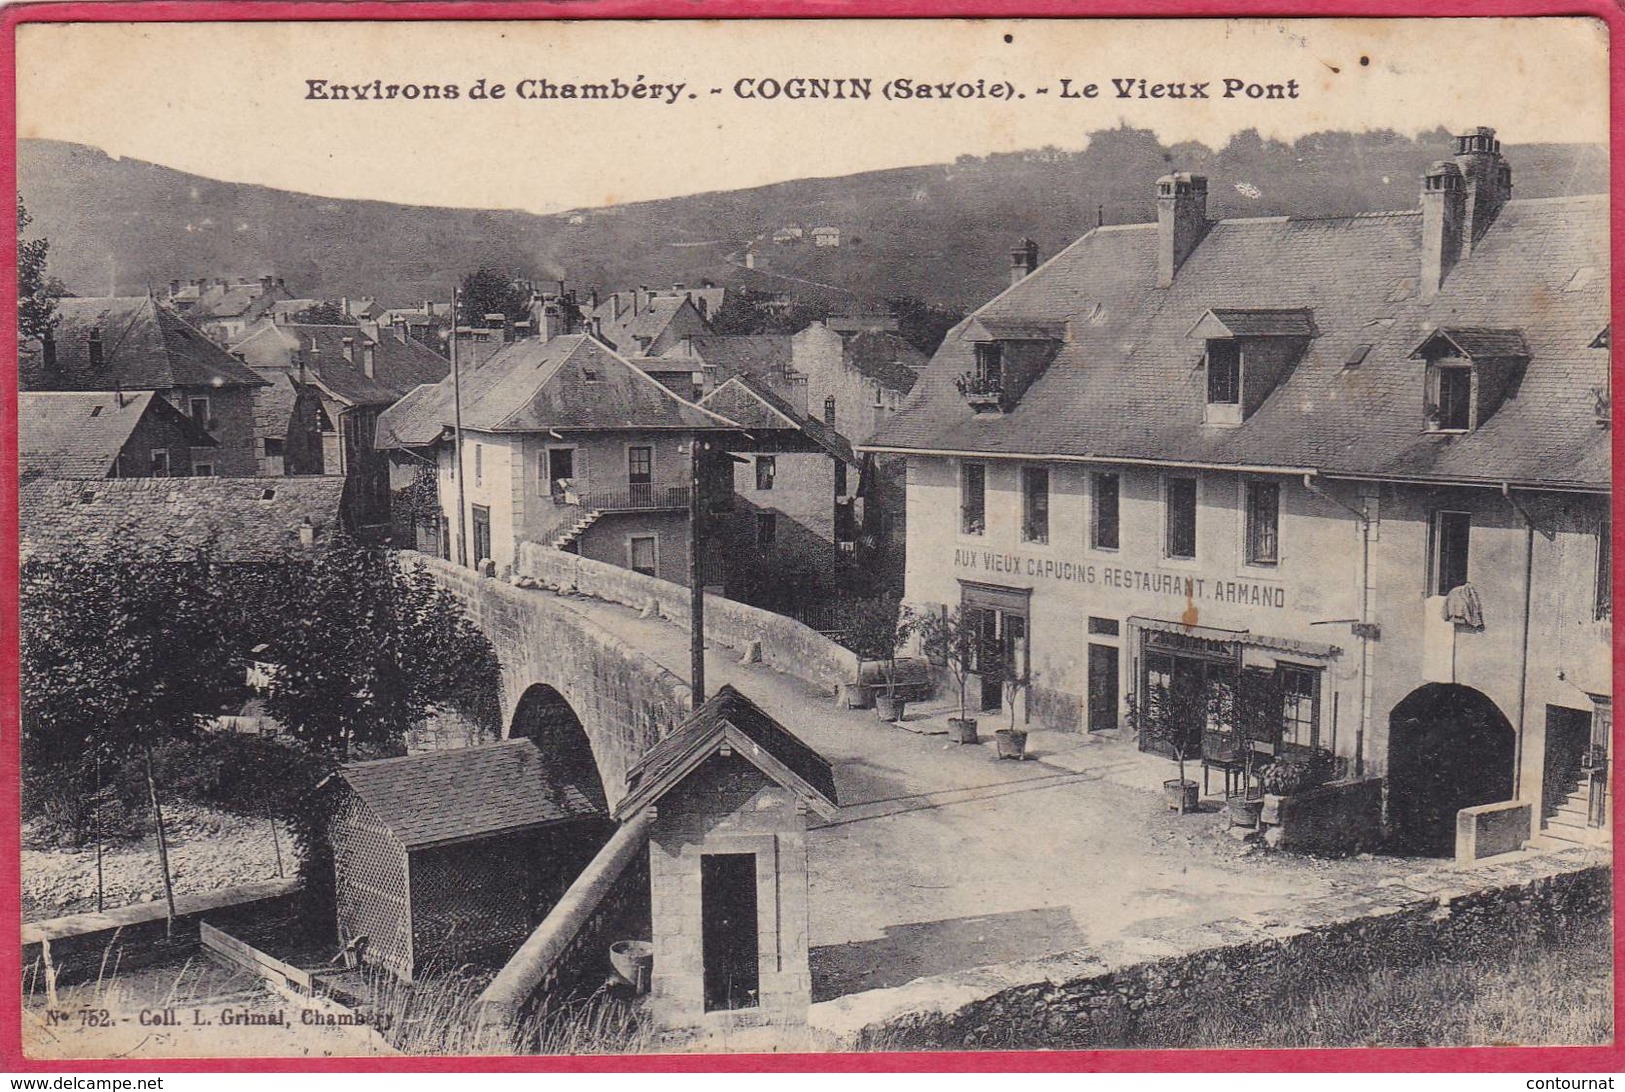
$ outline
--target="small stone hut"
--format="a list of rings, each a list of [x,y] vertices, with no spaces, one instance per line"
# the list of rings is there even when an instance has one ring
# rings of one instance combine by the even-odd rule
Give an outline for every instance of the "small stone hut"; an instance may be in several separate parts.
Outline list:
[[[629,790],[615,812],[623,822],[651,810],[649,853],[653,958],[651,989],[654,1019],[665,1027],[717,1027],[804,1022],[810,1001],[806,832],[808,811],[833,819],[838,803],[831,767],[826,760],[731,686],[724,686],[673,733],[650,750],[629,774]]]
[[[366,938],[361,956],[408,980],[436,968],[450,969],[466,963],[501,963],[518,947],[609,836],[611,823],[587,792],[548,769],[541,751],[528,738],[345,765],[341,770],[343,790],[330,831],[335,862],[338,927],[343,944]]]

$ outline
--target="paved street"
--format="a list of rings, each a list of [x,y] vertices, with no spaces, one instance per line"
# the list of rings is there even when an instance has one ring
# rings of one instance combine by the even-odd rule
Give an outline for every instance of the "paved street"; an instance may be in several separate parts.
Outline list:
[[[1251,853],[1220,830],[1221,817],[1211,812],[1180,816],[1164,810],[1159,788],[1173,764],[1138,752],[1130,742],[1103,742],[1070,733],[1033,732],[1027,762],[996,760],[988,722],[984,745],[961,747],[947,742],[942,701],[911,711],[904,727],[883,724],[870,710],[846,711],[802,681],[721,653],[707,655],[707,685],[734,684],[834,763],[842,815],[810,833],[814,1000],[996,963],[1083,950],[1102,957],[1143,950],[1156,938],[1224,919],[1292,917],[1292,908],[1445,864],[1388,858],[1334,862]],[[685,630],[614,604],[573,598],[565,601],[686,679],[689,649]]]

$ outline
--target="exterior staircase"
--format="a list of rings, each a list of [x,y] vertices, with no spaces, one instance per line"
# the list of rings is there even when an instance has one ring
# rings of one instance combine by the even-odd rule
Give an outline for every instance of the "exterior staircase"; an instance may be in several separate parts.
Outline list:
[[[601,510],[593,508],[584,508],[577,520],[552,539],[553,548],[563,551],[570,551],[575,545],[577,541],[603,514]]]
[[[1555,802],[1544,809],[1540,833],[1535,843],[1551,848],[1563,848],[1574,845],[1587,846],[1607,845],[1610,840],[1608,827],[1591,827],[1588,820],[1590,797],[1590,779],[1588,774],[1577,773],[1564,788],[1564,792]]]

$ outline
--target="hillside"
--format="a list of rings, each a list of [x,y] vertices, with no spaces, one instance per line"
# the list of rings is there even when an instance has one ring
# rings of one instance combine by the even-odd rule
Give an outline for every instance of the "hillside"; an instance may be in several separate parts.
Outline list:
[[[447,295],[458,276],[485,262],[535,278],[609,287],[713,280],[843,298],[911,295],[945,305],[975,306],[1005,285],[1012,241],[1029,234],[1045,258],[1103,218],[1110,224],[1153,218],[1153,181],[1171,168],[1199,171],[1211,177],[1211,216],[1331,215],[1414,206],[1421,169],[1452,150],[1448,134],[1438,130],[1416,140],[1386,132],[1314,134],[1291,144],[1262,141],[1250,130],[1217,151],[1198,145],[1163,146],[1147,131],[1123,128],[1096,133],[1081,154],[1052,149],[716,193],[548,216],[520,212],[418,207],[332,199],[204,178],[70,143],[20,140],[17,176],[37,231],[51,239],[51,272],[79,294],[132,293],[179,278],[274,274],[309,296],[372,295],[392,305]],[[1519,198],[1606,191],[1606,149],[1599,145],[1508,145]],[[767,242],[773,230],[791,225],[839,227],[839,249]],[[747,245],[755,249],[755,272],[740,267]],[[808,281],[836,287],[827,293],[809,289]]]

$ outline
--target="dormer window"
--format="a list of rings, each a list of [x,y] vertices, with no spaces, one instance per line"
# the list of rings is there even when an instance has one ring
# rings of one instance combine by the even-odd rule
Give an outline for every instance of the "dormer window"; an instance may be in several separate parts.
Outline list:
[[[1248,309],[1228,308],[1208,310],[1187,335],[1205,341],[1201,365],[1205,372],[1204,425],[1230,427],[1240,426],[1290,373],[1315,333],[1310,312],[1305,309]]]
[[[1432,431],[1468,431],[1471,427],[1471,388],[1472,372],[1469,366],[1439,364],[1430,369],[1429,382],[1431,388],[1428,425]]]
[[[1003,412],[1012,409],[1026,390],[1044,371],[1057,353],[1065,335],[1065,323],[1019,319],[974,318],[962,336],[974,346],[974,368],[959,377],[954,383],[967,404],[976,412],[994,411]]]
[[[1207,342],[1206,364],[1207,374],[1207,424],[1241,424],[1241,388],[1242,352],[1240,343],[1234,340],[1214,339]]]
[[[1521,330],[1482,328],[1436,328],[1409,355],[1426,363],[1424,416],[1426,431],[1442,433],[1467,433],[1487,422],[1505,399],[1514,396],[1530,356]]]

